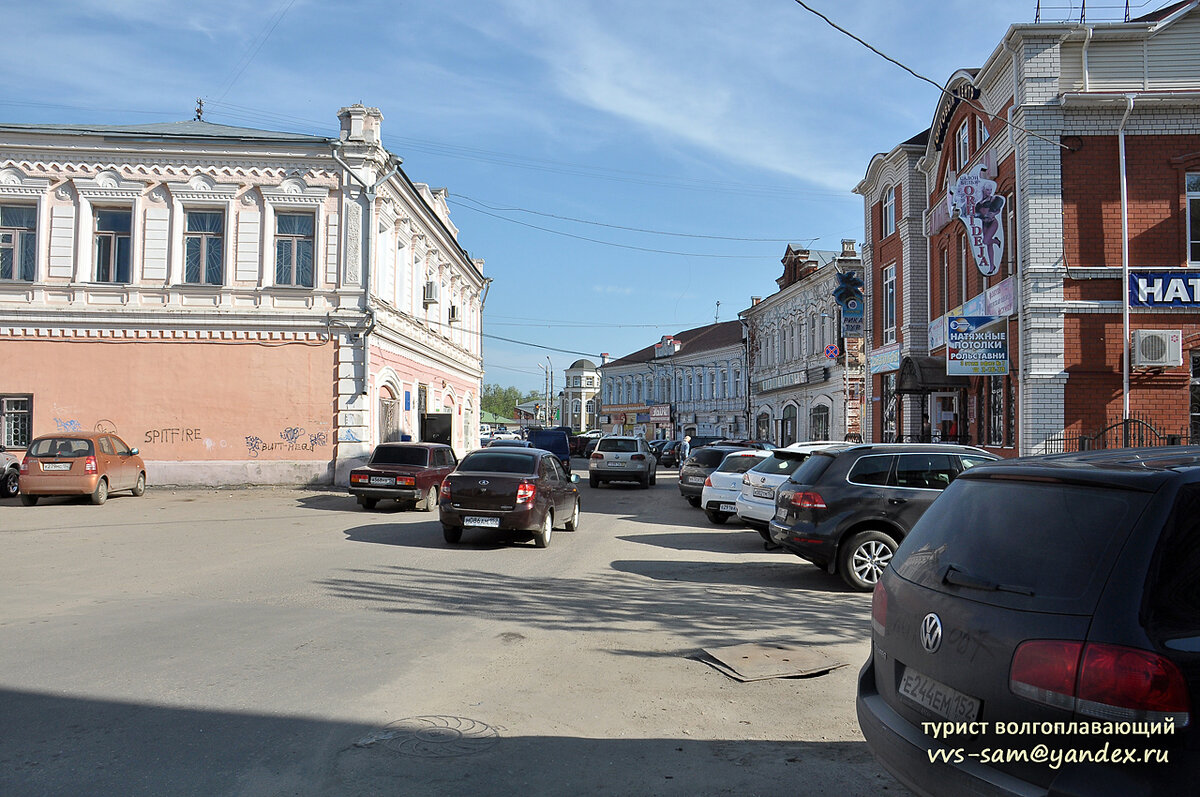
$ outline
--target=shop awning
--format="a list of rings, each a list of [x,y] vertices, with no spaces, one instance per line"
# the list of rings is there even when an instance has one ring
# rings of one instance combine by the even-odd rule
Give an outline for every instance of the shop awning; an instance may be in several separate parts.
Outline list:
[[[913,355],[902,358],[897,383],[896,393],[901,394],[926,394],[934,392],[951,391],[969,388],[969,378],[965,376],[951,376],[946,374],[946,358],[924,355]]]

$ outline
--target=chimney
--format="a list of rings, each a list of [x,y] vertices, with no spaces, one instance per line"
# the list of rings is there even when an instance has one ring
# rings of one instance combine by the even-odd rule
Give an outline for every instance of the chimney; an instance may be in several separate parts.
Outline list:
[[[752,306],[757,306],[762,301],[762,297],[758,296],[752,296],[751,298]]]
[[[842,239],[842,256],[847,257],[857,257],[856,248],[856,241],[853,239]]]
[[[601,353],[601,361],[602,359],[601,365],[606,365],[609,361],[609,353]]]
[[[378,108],[369,108],[360,103],[339,109],[338,117],[341,125],[340,138],[343,142],[347,142],[371,144],[379,144],[381,140],[381,124],[384,118]]]

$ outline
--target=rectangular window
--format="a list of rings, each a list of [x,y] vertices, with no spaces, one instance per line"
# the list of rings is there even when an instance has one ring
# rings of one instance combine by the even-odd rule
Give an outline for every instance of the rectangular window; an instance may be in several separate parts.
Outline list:
[[[1006,389],[1005,421],[1004,440],[1005,447],[1011,448],[1015,446],[1015,420],[1017,399],[1016,392],[1016,381],[1010,376],[1005,377]]]
[[[35,277],[36,257],[36,208],[31,206],[20,206],[0,205],[0,281],[33,281]]]
[[[1188,259],[1191,264],[1200,264],[1200,173],[1188,173],[1186,177],[1188,217],[1188,238],[1189,244]]]
[[[1002,446],[1004,442],[1004,388],[1005,376],[994,375],[989,377],[988,392],[988,444],[992,446]]]
[[[965,121],[958,129],[956,136],[956,160],[957,166],[960,172],[965,169],[970,159],[969,125]]]
[[[32,398],[29,394],[17,396],[0,396],[0,443],[10,449],[26,449],[30,441]]]
[[[985,120],[981,117],[976,117],[976,134],[977,148],[982,148],[983,146],[990,136]]]
[[[185,252],[185,282],[192,284],[203,284],[220,285],[224,282],[223,261],[223,248],[224,214],[219,211],[188,211],[186,215]]]
[[[898,396],[896,392],[897,386],[897,372],[890,372],[882,375],[880,396],[882,442],[894,442],[898,440],[897,412]]]
[[[293,285],[299,287],[313,287],[313,265],[315,220],[313,214],[287,213],[276,214],[275,256],[275,284],[280,285]]]
[[[949,266],[948,249],[944,248],[940,252],[941,268],[941,315],[946,315],[949,311]]]
[[[883,344],[889,344],[896,341],[896,269],[895,264],[884,268],[882,299]]]
[[[895,186],[890,186],[884,193],[882,208],[882,226],[881,237],[887,237],[895,231]]]
[[[131,211],[97,209],[95,215],[95,282],[124,284],[131,282],[131,231],[132,215]]]

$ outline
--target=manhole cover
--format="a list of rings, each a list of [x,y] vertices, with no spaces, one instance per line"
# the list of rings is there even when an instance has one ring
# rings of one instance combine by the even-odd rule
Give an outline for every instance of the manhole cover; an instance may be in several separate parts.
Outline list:
[[[467,718],[451,716],[420,716],[398,720],[354,743],[358,747],[380,747],[408,756],[431,758],[451,757],[476,754],[488,750],[498,742],[499,734],[496,729],[484,723]]]

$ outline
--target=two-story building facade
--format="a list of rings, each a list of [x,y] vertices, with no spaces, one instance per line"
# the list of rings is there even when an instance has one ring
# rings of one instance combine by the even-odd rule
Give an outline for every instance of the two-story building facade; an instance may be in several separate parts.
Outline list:
[[[559,417],[561,425],[569,426],[578,433],[598,427],[598,396],[600,392],[600,372],[595,363],[587,359],[579,359],[564,371],[564,385],[559,402]]]
[[[727,321],[708,325],[665,336],[657,343],[602,365],[600,428],[609,433],[643,434],[648,438],[679,438],[685,435],[742,437],[749,431],[743,328],[741,321]]]
[[[783,272],[776,282],[778,291],[739,313],[746,325],[750,368],[753,437],[783,445],[810,440],[843,440],[858,435],[862,386],[862,369],[860,340],[842,338],[842,310],[835,298],[839,274],[862,273],[862,264],[853,240],[845,240],[840,251],[817,251],[790,244],[782,258]]]
[[[407,438],[445,440],[463,452],[477,442],[481,363],[480,322],[486,281],[481,266],[458,243],[442,191],[411,181],[381,142],[382,113],[357,104],[339,111],[340,136],[331,138],[222,126],[201,121],[127,126],[0,124],[0,427],[6,447],[21,449],[37,434],[93,429],[114,431],[142,451],[153,484],[328,483],[339,479],[379,441]]]

